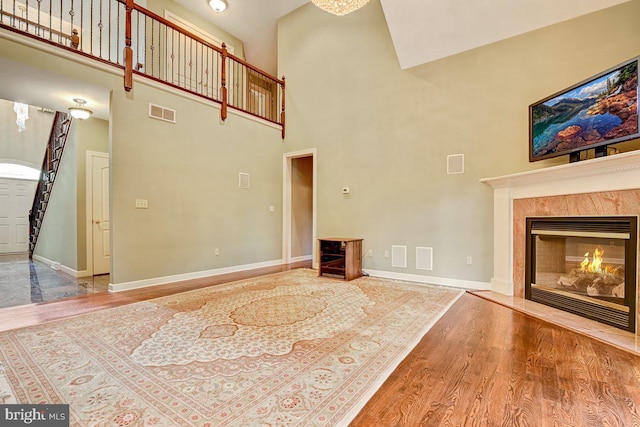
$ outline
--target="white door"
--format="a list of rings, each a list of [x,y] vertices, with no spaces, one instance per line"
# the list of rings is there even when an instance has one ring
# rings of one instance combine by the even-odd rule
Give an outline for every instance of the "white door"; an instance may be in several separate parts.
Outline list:
[[[110,226],[109,203],[109,158],[101,156],[92,156],[92,231],[93,275],[106,274],[110,272]]]
[[[29,224],[28,213],[32,204],[36,185],[36,181],[0,178],[0,254],[28,252]]]

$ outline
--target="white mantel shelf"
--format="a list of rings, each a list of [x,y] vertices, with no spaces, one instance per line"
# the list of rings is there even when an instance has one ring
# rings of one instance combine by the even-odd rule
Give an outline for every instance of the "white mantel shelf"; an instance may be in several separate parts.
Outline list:
[[[518,199],[634,189],[640,188],[640,150],[615,155],[502,176],[482,179],[480,181],[489,185],[494,189],[494,272],[491,280],[492,290],[507,295],[514,295],[513,274],[513,200]]]
[[[550,192],[542,194],[526,194],[524,191],[522,197],[530,197],[573,194],[596,191],[619,190],[636,188],[640,187],[640,181],[627,181],[621,177],[637,177],[640,172],[640,151],[632,151],[625,153],[545,168],[491,178],[484,178],[479,181],[489,184],[495,189],[508,188],[522,192],[518,189],[527,189],[534,193],[538,192],[534,187],[550,183],[553,184],[553,188],[540,190]],[[580,188],[568,189],[566,185],[576,180],[580,180]]]

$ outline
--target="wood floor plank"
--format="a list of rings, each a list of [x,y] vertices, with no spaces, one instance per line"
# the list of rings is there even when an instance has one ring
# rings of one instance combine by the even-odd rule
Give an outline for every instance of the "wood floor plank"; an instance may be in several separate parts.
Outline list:
[[[639,426],[638,409],[640,402],[640,357],[560,327],[467,294],[462,297],[434,326],[367,404],[353,421],[352,426],[576,426]],[[408,387],[414,381],[421,382],[420,386]]]

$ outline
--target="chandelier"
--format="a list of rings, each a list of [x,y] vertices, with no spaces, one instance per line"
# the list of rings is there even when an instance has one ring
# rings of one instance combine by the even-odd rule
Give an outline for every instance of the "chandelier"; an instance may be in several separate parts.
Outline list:
[[[362,7],[367,4],[369,0],[312,0],[312,3],[321,9],[339,16],[342,16],[352,12]]]
[[[26,120],[29,119],[29,114],[28,116],[29,109],[28,105],[22,103],[14,102],[14,111],[16,114],[16,123],[18,126],[18,132],[24,131],[25,129]]]

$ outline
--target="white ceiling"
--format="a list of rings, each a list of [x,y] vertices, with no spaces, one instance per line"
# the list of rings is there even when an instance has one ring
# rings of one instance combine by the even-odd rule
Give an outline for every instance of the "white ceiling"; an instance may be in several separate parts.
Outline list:
[[[94,116],[105,120],[109,120],[109,91],[86,83],[69,78],[63,75],[30,67],[26,65],[9,60],[0,56],[0,99],[24,103],[29,105],[47,108],[58,111],[66,112],[68,108],[74,106],[73,99],[80,98],[87,101],[85,107],[94,112]]]
[[[402,0],[380,0],[401,68],[405,69],[475,48],[622,3],[630,0]],[[309,0],[228,0],[229,8],[218,15],[209,8],[207,0],[175,0],[244,42],[246,60],[272,74],[276,74],[277,50],[277,39],[276,24],[278,19],[305,4]],[[333,19],[342,19],[336,15]]]
[[[380,0],[400,64],[403,69],[422,64],[598,10],[623,3],[630,0],[393,0]],[[276,22],[279,18],[305,4],[309,0],[229,0],[229,9],[218,15],[209,8],[207,0],[174,0],[244,41],[246,60],[268,72],[276,74],[277,52]],[[87,100],[87,108],[93,110],[97,118],[109,119],[109,92],[104,89],[70,79],[64,76],[31,68],[0,57],[0,98],[63,111],[73,104],[72,98],[83,98]],[[375,0],[364,7],[372,7]],[[332,19],[342,19],[336,15]]]
[[[440,0],[381,0],[385,16],[401,68],[404,69],[419,65],[495,42],[625,2],[630,0]]]
[[[243,41],[246,60],[250,63],[273,75],[277,73],[277,37],[276,24],[278,19],[308,2],[308,0],[227,0],[229,7],[222,13],[215,13],[208,5],[208,0],[174,0],[178,3],[207,19],[213,24]]]

